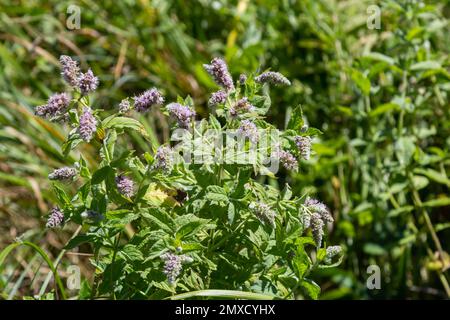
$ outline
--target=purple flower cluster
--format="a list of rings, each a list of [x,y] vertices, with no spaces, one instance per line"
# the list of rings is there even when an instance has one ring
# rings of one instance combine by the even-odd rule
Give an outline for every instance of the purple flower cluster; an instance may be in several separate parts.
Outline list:
[[[85,73],[81,73],[78,80],[78,86],[82,94],[85,95],[97,89],[99,82],[98,78],[94,75],[91,69],[90,69]]]
[[[129,178],[123,175],[118,175],[115,179],[116,185],[119,192],[121,194],[129,198],[134,195],[134,181]]]
[[[54,207],[51,211],[48,219],[46,225],[47,228],[54,228],[59,226],[63,223],[64,219],[64,215],[62,211],[57,207]]]
[[[252,202],[249,204],[249,208],[262,223],[266,223],[274,227],[275,225],[276,211],[272,210],[270,206],[262,202]]]
[[[166,172],[168,172],[172,169],[173,163],[173,153],[172,149],[168,146],[160,146],[157,151],[155,156],[155,160],[153,165],[152,168],[156,170],[160,169]]]
[[[305,160],[309,160],[310,159],[311,149],[311,145],[312,139],[308,136],[296,136],[295,138],[295,142],[301,155]]]
[[[92,139],[95,132],[96,132],[97,122],[97,121],[93,115],[91,109],[86,107],[85,107],[81,116],[80,117],[78,131],[80,135],[80,136],[84,141],[88,142]]]
[[[280,162],[283,166],[284,167],[289,170],[294,170],[294,171],[298,170],[298,162],[294,155],[288,151],[283,150],[279,150],[276,154],[277,158],[281,161]]]
[[[189,128],[191,122],[194,118],[196,114],[194,110],[187,106],[182,105],[178,103],[169,103],[171,104],[167,105],[167,109],[171,116],[173,117],[177,120],[178,124],[181,128]]]
[[[247,97],[244,97],[236,102],[236,104],[230,108],[230,112],[231,116],[235,117],[236,116],[239,114],[251,112],[255,110],[255,107],[249,102]]]
[[[162,105],[164,102],[164,98],[160,92],[155,88],[150,88],[152,89],[147,90],[138,96],[134,97],[134,101],[135,109],[139,112],[143,113],[147,111],[154,105]]]
[[[130,102],[128,98],[124,99],[119,103],[119,112],[123,114],[124,114],[131,110],[131,106]]]
[[[61,65],[62,65],[62,70],[61,74],[66,82],[71,86],[74,87],[78,87],[78,83],[80,70],[78,66],[78,65],[79,64],[70,57],[65,55],[61,55],[59,60]]]
[[[71,167],[63,167],[53,171],[53,172],[48,175],[48,178],[51,180],[69,180],[76,176],[77,172],[76,169],[75,169]]]
[[[64,115],[70,103],[70,96],[66,93],[58,93],[51,96],[48,100],[46,105],[36,107],[35,112],[36,115],[44,118],[51,119]]]
[[[239,135],[245,138],[248,138],[251,142],[256,143],[259,139],[259,134],[258,129],[254,123],[248,120],[243,120],[240,126],[237,131],[238,135]]]
[[[267,83],[277,85],[291,85],[291,82],[284,76],[281,73],[277,72],[268,71],[263,73],[256,77],[255,76],[255,81],[258,83]]]
[[[211,106],[215,106],[219,104],[225,103],[226,100],[228,95],[225,91],[221,90],[218,91],[213,93],[210,98],[208,104]]]
[[[324,261],[326,263],[331,263],[333,258],[338,255],[342,252],[342,247],[340,246],[330,246],[326,248],[326,255]]]
[[[214,58],[209,65],[205,64],[203,65],[205,69],[214,79],[216,83],[228,91],[234,90],[233,80],[228,70],[228,67],[225,61],[219,58]]]
[[[308,197],[305,201],[304,206],[308,209],[304,212],[303,221],[304,227],[305,229],[310,227],[315,241],[318,247],[321,247],[322,240],[324,233],[323,229],[326,222],[333,222],[334,220],[329,211],[327,207],[321,202],[317,200]]]
[[[164,268],[163,272],[167,277],[169,284],[174,284],[177,278],[181,272],[182,270],[182,264],[185,263],[190,263],[194,260],[193,259],[185,255],[176,255],[172,253],[168,252],[167,252],[163,254],[159,257],[164,261]]]

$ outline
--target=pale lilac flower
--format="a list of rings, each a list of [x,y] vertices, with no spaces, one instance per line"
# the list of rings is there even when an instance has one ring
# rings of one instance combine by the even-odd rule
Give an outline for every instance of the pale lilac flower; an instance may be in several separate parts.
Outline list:
[[[262,202],[252,202],[249,204],[249,208],[262,223],[266,223],[272,226],[272,227],[276,227],[275,226],[276,211],[272,210],[270,206]]]
[[[123,175],[120,175],[115,178],[116,185],[119,192],[120,193],[126,197],[130,198],[134,193],[134,181],[129,178]]]
[[[196,114],[194,110],[187,106],[182,105],[178,103],[172,103],[168,105],[167,104],[167,109],[172,117],[173,117],[177,120],[178,124],[181,128],[189,128],[191,122],[194,118]]]
[[[296,136],[295,138],[295,142],[298,148],[301,155],[305,160],[309,160],[310,159],[311,149],[311,143],[312,139],[308,136]]]
[[[284,76],[281,73],[277,72],[268,71],[263,73],[256,77],[255,76],[255,81],[259,83],[267,83],[277,85],[291,85],[291,82]]]
[[[314,239],[318,248],[321,246],[324,233],[323,229],[324,227],[324,223],[319,213],[315,212],[311,214],[311,229],[313,236]]]
[[[69,180],[76,176],[77,174],[77,170],[71,167],[63,167],[53,171],[53,172],[48,175],[48,178],[51,180]]]
[[[256,143],[259,139],[259,134],[258,129],[254,123],[248,120],[243,120],[241,123],[240,127],[238,128],[237,132],[239,135],[249,139],[251,142]]]
[[[244,97],[236,102],[236,104],[230,108],[230,114],[234,117],[238,115],[239,114],[251,112],[255,110],[255,107],[249,102],[247,97]]]
[[[305,201],[304,205],[308,208],[309,211],[319,213],[323,220],[327,222],[333,222],[334,220],[326,205],[319,201],[319,200],[311,198],[308,197]]]
[[[78,86],[82,94],[86,95],[88,93],[96,90],[98,86],[99,82],[98,78],[94,75],[91,69],[90,69],[85,73],[81,73],[78,79]]]
[[[208,104],[212,106],[214,106],[220,104],[225,103],[226,100],[228,95],[227,94],[225,91],[221,90],[218,91],[213,93],[210,98]]]
[[[240,74],[239,79],[239,83],[242,85],[244,85],[247,79],[247,75],[245,74]]]
[[[128,98],[126,98],[122,100],[119,105],[119,113],[123,113],[122,114],[126,113],[131,110],[131,106],[130,102]]]
[[[228,70],[228,67],[225,61],[219,58],[214,58],[209,65],[205,64],[203,65],[205,69],[214,79],[217,84],[221,86],[228,91],[234,90],[233,80]]]
[[[150,88],[152,89],[147,90],[138,96],[134,97],[134,102],[135,108],[137,111],[142,113],[147,111],[154,105],[162,105],[164,102],[164,98],[160,92],[155,88]]]
[[[80,70],[78,66],[78,65],[79,64],[70,57],[65,55],[61,55],[59,60],[62,67],[62,71],[61,74],[66,82],[71,86],[73,87],[77,87],[78,85]]]
[[[193,259],[185,255],[176,255],[172,253],[166,252],[159,257],[164,261],[164,267],[163,272],[167,277],[169,284],[173,285],[180,274],[182,270],[182,263],[192,263]]]
[[[92,139],[95,132],[96,132],[97,122],[97,121],[93,115],[90,108],[85,107],[81,116],[80,115],[79,123],[78,132],[80,136],[84,141],[88,142]]]
[[[277,158],[279,159],[281,164],[287,169],[290,170],[294,170],[294,171],[298,170],[298,162],[294,155],[288,151],[283,150],[279,150],[276,154]]]
[[[54,207],[51,211],[48,219],[46,225],[47,228],[54,228],[59,226],[63,223],[64,219],[64,215],[62,211],[58,207]]]
[[[35,112],[36,115],[41,117],[50,119],[64,115],[70,103],[70,96],[66,93],[58,93],[52,95],[48,100],[46,105],[36,107]]]
[[[153,169],[157,170],[159,169],[168,172],[172,169],[173,163],[173,150],[168,146],[160,146],[157,151],[155,156],[154,163],[152,167]]]

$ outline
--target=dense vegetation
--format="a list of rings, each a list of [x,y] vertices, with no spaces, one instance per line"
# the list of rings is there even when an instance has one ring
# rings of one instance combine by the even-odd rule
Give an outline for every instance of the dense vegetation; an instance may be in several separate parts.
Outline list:
[[[290,184],[293,197],[312,196],[327,204],[335,221],[325,243],[343,246],[343,261],[338,267],[310,269],[303,286],[284,282],[284,287],[294,289],[279,296],[316,298],[316,282],[321,288],[320,298],[445,298],[450,296],[448,243],[450,236],[448,216],[450,207],[449,150],[450,144],[449,1],[351,1],[315,0],[293,1],[199,1],[187,6],[181,1],[77,1],[81,14],[80,29],[68,30],[66,25],[68,1],[0,1],[0,89],[0,249],[23,242],[7,255],[0,253],[2,298],[19,298],[26,296],[53,297],[52,270],[55,265],[63,281],[70,265],[80,266],[84,281],[79,296],[88,297],[105,266],[95,264],[95,240],[63,249],[74,233],[87,235],[87,227],[78,230],[73,222],[56,231],[46,229],[47,215],[63,193],[74,196],[81,184],[56,184],[47,178],[56,168],[71,166],[83,156],[80,166],[94,172],[102,161],[96,142],[80,144],[65,156],[61,146],[72,128],[35,116],[35,107],[43,104],[55,92],[62,92],[66,88],[61,79],[59,57],[63,54],[77,59],[85,72],[89,67],[100,80],[99,88],[89,96],[89,106],[100,111],[98,122],[115,114],[122,99],[135,96],[152,87],[160,89],[168,102],[177,101],[177,96],[192,97],[179,103],[195,106],[198,120],[207,119],[212,124],[208,102],[217,85],[202,66],[216,56],[223,56],[236,82],[241,73],[257,75],[268,69],[281,72],[293,83],[287,87],[270,87],[271,106],[265,120],[281,130],[288,129],[302,106],[304,122],[316,129],[311,158],[300,162],[299,171],[281,170],[276,178],[265,176],[258,181],[277,194]],[[136,155],[154,154],[159,145],[168,142],[173,124],[160,108],[153,108],[147,113],[129,115],[143,124],[139,130],[132,130],[118,140],[121,149],[135,150]],[[366,285],[368,265],[378,265],[381,270],[381,290],[369,290]],[[279,293],[285,289],[264,290],[262,282],[277,283],[272,272],[255,287],[242,282],[242,291]],[[380,29],[367,28],[368,7],[375,4],[381,9]],[[121,288],[111,296],[142,298],[151,296],[134,287],[133,295]],[[131,229],[126,229],[120,239],[115,234],[105,240],[116,239],[118,247],[133,241]],[[203,288],[189,280],[182,285],[181,292]],[[161,292],[170,292],[170,286],[159,284]],[[140,258],[135,249],[129,249],[131,257]],[[111,294],[106,282],[100,289]],[[216,283],[215,289],[231,289]],[[117,261],[127,261],[124,254]],[[153,159],[140,157],[151,164]],[[56,284],[64,285],[58,276]],[[192,257],[198,261],[206,257]]]

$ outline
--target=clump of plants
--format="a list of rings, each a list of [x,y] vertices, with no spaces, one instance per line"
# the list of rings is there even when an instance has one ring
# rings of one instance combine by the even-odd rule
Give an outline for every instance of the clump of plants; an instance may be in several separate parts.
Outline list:
[[[279,170],[295,170],[310,158],[312,139],[319,131],[304,124],[300,107],[295,109],[285,131],[281,131],[264,120],[272,102],[268,94],[270,86],[288,86],[291,82],[280,73],[269,71],[256,75],[241,75],[238,81],[234,81],[225,62],[218,57],[203,66],[220,88],[209,99],[210,112],[208,119],[198,119],[193,101],[190,97],[167,103],[160,89],[152,88],[134,97],[122,100],[117,106],[117,113],[102,118],[102,111],[91,107],[89,96],[100,83],[91,70],[82,73],[77,62],[67,56],[61,56],[62,74],[70,90],[52,95],[47,104],[36,108],[36,114],[51,121],[65,122],[72,128],[62,147],[62,152],[66,157],[82,143],[88,143],[98,150],[98,165],[89,167],[82,154],[72,167],[57,168],[50,174],[57,200],[48,218],[47,228],[60,228],[73,223],[81,226],[80,233],[67,243],[65,250],[89,244],[94,254],[91,260],[96,269],[93,283],[84,283],[78,298],[154,299],[211,296],[233,298],[317,298],[321,288],[310,278],[314,269],[333,267],[339,263],[342,256],[340,246],[326,246],[327,223],[333,223],[333,216],[324,204],[309,195],[294,195],[287,183],[281,191],[269,184]],[[142,124],[132,117],[134,112],[144,114],[155,107],[173,120],[173,139],[160,146],[152,145]],[[139,155],[127,146],[126,134],[134,130],[149,141],[149,151]],[[77,185],[76,193],[69,193],[66,187],[68,183]]]

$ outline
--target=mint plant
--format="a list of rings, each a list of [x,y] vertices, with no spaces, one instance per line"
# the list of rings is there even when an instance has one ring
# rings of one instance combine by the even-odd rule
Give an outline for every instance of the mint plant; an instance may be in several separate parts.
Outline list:
[[[296,170],[310,157],[312,137],[321,131],[305,125],[300,108],[295,109],[285,131],[280,130],[264,120],[271,103],[268,93],[271,85],[290,85],[290,81],[279,73],[270,71],[255,76],[243,75],[235,83],[223,59],[216,58],[204,67],[222,89],[212,94],[208,104],[211,109],[208,119],[198,119],[193,101],[189,96],[167,104],[160,90],[152,88],[132,98],[122,99],[114,114],[102,118],[102,111],[91,106],[89,96],[99,85],[99,79],[89,70],[82,74],[76,61],[66,56],[61,56],[62,74],[71,91],[53,95],[46,105],[37,107],[36,114],[51,121],[65,122],[72,128],[62,147],[62,152],[66,157],[82,143],[88,143],[98,150],[98,164],[89,167],[82,154],[72,167],[58,168],[48,176],[53,182],[57,201],[48,218],[47,228],[60,228],[73,223],[81,226],[81,232],[67,243],[65,249],[70,250],[87,242],[91,247],[95,257],[90,260],[95,268],[94,282],[89,285],[86,280],[78,298],[152,299],[215,296],[233,298],[318,298],[321,288],[312,279],[314,269],[334,267],[342,258],[342,249],[337,246],[327,247],[324,238],[327,223],[333,222],[333,217],[324,204],[308,195],[294,195],[288,185],[281,191],[269,184],[279,170]],[[173,120],[173,140],[158,147],[151,144],[143,125],[132,117],[133,112],[145,113],[152,108],[158,108]],[[149,150],[142,155],[126,147],[126,134],[133,129],[149,141]],[[72,195],[67,187],[70,182],[78,188]]]

